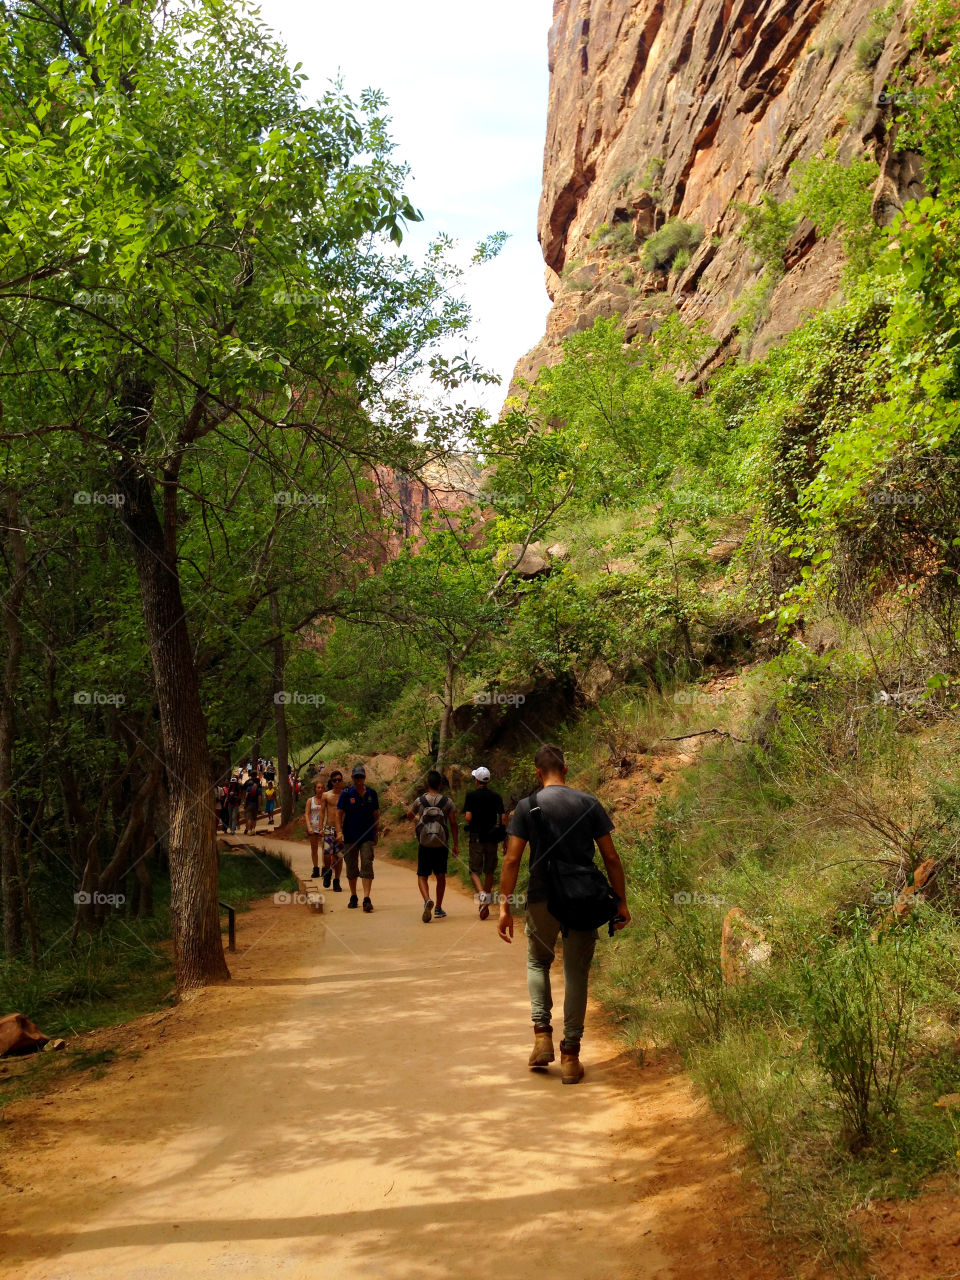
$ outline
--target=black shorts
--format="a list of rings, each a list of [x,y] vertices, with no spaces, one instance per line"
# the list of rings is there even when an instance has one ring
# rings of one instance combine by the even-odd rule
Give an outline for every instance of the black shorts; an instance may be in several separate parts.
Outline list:
[[[444,877],[447,873],[448,855],[449,851],[447,847],[437,848],[418,845],[418,854],[417,873],[418,877],[425,878],[431,875]]]

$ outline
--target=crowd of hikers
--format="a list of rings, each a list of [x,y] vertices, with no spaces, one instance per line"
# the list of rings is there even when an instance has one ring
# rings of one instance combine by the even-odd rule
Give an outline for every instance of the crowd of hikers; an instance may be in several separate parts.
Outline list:
[[[269,759],[246,759],[229,774],[214,785],[214,798],[217,827],[227,834],[238,834],[242,814],[243,834],[255,834],[257,822],[262,813],[266,815],[268,828],[275,827],[274,818],[279,801],[279,793],[274,762]],[[287,765],[288,783],[295,802],[299,798],[301,788],[300,779],[291,765]]]
[[[561,935],[564,982],[563,1036],[560,1045],[562,1083],[577,1084],[584,1076],[579,1054],[587,1005],[589,975],[600,927],[608,927],[611,936],[629,923],[623,866],[612,840],[613,822],[597,798],[567,785],[567,767],[561,748],[544,744],[533,757],[538,786],[507,810],[503,798],[492,786],[489,768],[476,766],[461,814],[468,841],[468,866],[480,920],[489,919],[493,905],[498,907],[498,936],[507,943],[514,941],[514,905],[524,904],[528,984],[535,1042],[527,1065],[541,1071],[555,1060],[552,1020],[553,1001],[550,976]],[[322,878],[323,887],[340,894],[344,869],[349,889],[348,908],[371,913],[375,855],[381,832],[379,795],[367,782],[363,764],[352,767],[348,786],[342,770],[331,766],[324,781],[320,764],[302,818],[310,842],[313,878]],[[417,838],[417,878],[423,923],[445,919],[444,903],[449,857],[460,858],[460,818],[444,774],[434,768],[406,813]],[[237,832],[240,810],[244,811],[244,833],[253,834],[261,810],[272,827],[277,798],[274,763],[246,761],[217,791],[220,820],[225,831]],[[529,845],[529,887],[522,898],[516,892],[523,855]],[[292,793],[299,796],[300,778],[291,768],[289,774]],[[594,863],[595,848],[601,854],[603,872]],[[493,893],[499,868],[499,893]]]

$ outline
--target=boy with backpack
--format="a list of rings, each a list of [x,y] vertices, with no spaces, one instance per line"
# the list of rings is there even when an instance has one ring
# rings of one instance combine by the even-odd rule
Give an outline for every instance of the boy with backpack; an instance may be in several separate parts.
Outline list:
[[[422,921],[429,924],[432,915],[440,919],[447,917],[442,905],[445,889],[450,837],[452,831],[454,856],[459,857],[459,833],[455,807],[451,799],[443,793],[444,779],[438,771],[431,770],[427,779],[427,790],[415,800],[408,816],[415,821],[418,844],[418,863],[417,870],[418,884],[423,902]],[[429,878],[432,874],[436,880],[436,906],[429,895]]]
[[[555,1059],[551,1020],[553,1004],[550,977],[558,937],[563,932],[564,1034],[560,1047],[562,1084],[579,1084],[585,1073],[579,1059],[587,1003],[589,974],[600,925],[608,925],[611,935],[630,923],[623,867],[610,835],[614,825],[597,798],[566,785],[567,767],[561,749],[547,744],[537,751],[534,762],[540,788],[518,802],[508,827],[508,840],[501,873],[499,935],[507,943],[513,942],[514,923],[510,908],[524,848],[530,842],[530,873],[526,916],[527,968],[535,1041],[528,1065],[533,1070],[546,1068]],[[594,843],[599,849],[610,882],[594,865]]]

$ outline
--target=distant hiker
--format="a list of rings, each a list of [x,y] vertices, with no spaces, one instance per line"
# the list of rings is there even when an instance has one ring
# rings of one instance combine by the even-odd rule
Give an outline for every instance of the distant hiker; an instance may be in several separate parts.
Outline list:
[[[319,862],[319,854],[322,831],[322,816],[324,808],[323,784],[318,780],[314,786],[314,793],[306,801],[304,812],[304,824],[310,840],[311,852],[313,867],[310,878],[319,878],[321,873]]]
[[[329,789],[323,793],[322,801],[323,807],[321,816],[323,847],[323,886],[329,888],[332,880],[334,892],[343,892],[340,879],[343,866],[342,844],[337,834],[337,807],[343,788],[343,773],[334,768],[329,775]]]
[[[459,856],[459,830],[453,801],[443,793],[444,779],[438,771],[434,770],[428,774],[426,791],[415,800],[407,816],[415,820],[418,845],[418,861],[417,870],[418,884],[423,902],[422,921],[429,924],[432,915],[439,919],[445,918],[447,913],[441,908],[445,892],[451,831],[453,838],[454,857]],[[436,879],[436,907],[429,894],[429,878],[433,874]]]
[[[552,999],[550,976],[558,936],[563,932],[564,1010],[564,1036],[560,1046],[562,1084],[577,1084],[585,1074],[579,1058],[587,1001],[589,973],[600,923],[610,920],[617,931],[629,923],[623,867],[612,840],[613,823],[596,797],[566,786],[567,767],[561,749],[547,744],[537,751],[534,761],[540,788],[518,802],[508,828],[508,841],[501,874],[499,936],[511,943],[515,926],[510,908],[525,845],[531,844],[529,889],[526,913],[527,970],[536,1044],[528,1062],[531,1069],[545,1068],[555,1057],[551,1027]],[[598,846],[609,878],[609,885],[594,865],[594,842]],[[594,919],[589,928],[580,922]]]
[[[264,779],[266,782],[275,781],[276,773],[274,764],[272,760],[267,760],[264,770]]]
[[[264,807],[268,820],[268,826],[272,828],[274,824],[273,814],[276,806],[277,794],[276,784],[272,779],[268,778],[263,788]]]
[[[241,784],[238,777],[234,776],[227,784],[227,813],[229,825],[229,834],[236,835],[239,817],[239,811],[243,795]]]
[[[245,810],[245,834],[255,834],[257,820],[259,813],[262,794],[261,785],[256,775],[251,775],[245,786],[244,806]]]
[[[499,843],[505,836],[503,799],[497,792],[490,789],[490,771],[483,765],[471,771],[478,787],[467,794],[464,804],[464,820],[469,836],[469,874],[477,893],[480,919],[487,919],[490,913],[489,906],[492,901],[492,891],[497,868]]]
[[[343,842],[343,852],[351,895],[347,905],[354,909],[358,907],[357,886],[358,875],[363,879],[363,912],[373,912],[371,897],[375,845],[379,842],[379,800],[375,790],[366,786],[364,766],[356,765],[352,770],[353,785],[341,792],[337,804],[337,837]]]

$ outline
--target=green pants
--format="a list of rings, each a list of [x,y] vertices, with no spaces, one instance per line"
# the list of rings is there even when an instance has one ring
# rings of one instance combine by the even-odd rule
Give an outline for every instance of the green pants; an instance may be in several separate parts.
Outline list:
[[[527,938],[527,970],[533,1022],[540,1026],[550,1025],[553,1004],[550,973],[556,952],[556,943],[563,926],[551,915],[544,902],[532,902],[527,905],[525,934]],[[589,973],[598,935],[596,931],[571,930],[563,940],[564,1006],[564,1043],[578,1047],[583,1033],[588,994]]]

